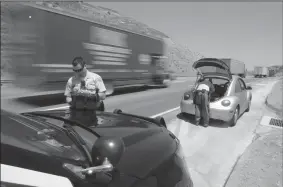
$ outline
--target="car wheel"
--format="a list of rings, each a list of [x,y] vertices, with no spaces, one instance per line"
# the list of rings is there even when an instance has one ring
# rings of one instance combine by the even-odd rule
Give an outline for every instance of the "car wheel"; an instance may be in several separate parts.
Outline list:
[[[251,103],[250,101],[248,107],[246,110],[246,112],[249,112],[250,111],[250,107]]]
[[[231,127],[235,126],[238,120],[239,114],[239,107],[237,107],[234,112],[233,116],[230,122],[229,123],[230,127]]]

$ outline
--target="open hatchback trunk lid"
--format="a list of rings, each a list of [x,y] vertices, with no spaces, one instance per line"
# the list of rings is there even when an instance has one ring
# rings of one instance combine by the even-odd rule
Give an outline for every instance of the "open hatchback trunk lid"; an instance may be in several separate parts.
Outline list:
[[[232,78],[229,67],[226,64],[226,63],[218,59],[214,58],[204,58],[194,62],[194,63],[192,67],[198,71],[205,76],[217,76],[224,77],[230,79]]]

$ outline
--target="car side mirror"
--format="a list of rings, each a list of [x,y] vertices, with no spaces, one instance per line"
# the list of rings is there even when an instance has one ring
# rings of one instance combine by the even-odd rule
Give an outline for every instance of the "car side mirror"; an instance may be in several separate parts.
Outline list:
[[[125,150],[125,146],[123,141],[121,138],[113,137],[100,137],[99,140],[98,138],[92,148],[91,155],[93,167],[87,168],[82,171],[84,173],[90,174],[94,173],[105,172],[109,172],[113,170],[116,167],[120,160]]]
[[[252,90],[252,87],[251,86],[247,86],[246,89],[247,90]]]
[[[125,146],[123,140],[119,138],[115,137],[101,137],[97,139],[92,148],[91,155],[90,155],[92,159],[92,167],[85,168],[85,169],[80,166],[78,166],[68,163],[63,164],[63,167],[74,174],[78,177],[82,179],[86,179],[93,181],[104,184],[108,184],[112,179],[112,175],[108,173],[112,171],[113,171],[120,161],[121,158],[125,150]]]

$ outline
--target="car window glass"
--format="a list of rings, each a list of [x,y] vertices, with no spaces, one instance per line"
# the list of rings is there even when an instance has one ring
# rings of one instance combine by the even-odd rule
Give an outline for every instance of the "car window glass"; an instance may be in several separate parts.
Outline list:
[[[99,137],[97,137],[93,134],[78,126],[73,126],[74,129],[86,143],[88,148],[91,150],[92,147],[98,138]],[[63,124],[65,123],[60,120],[50,118],[40,117],[41,120],[45,120],[47,122],[51,123],[55,125],[60,126],[65,125]]]
[[[235,93],[238,93],[242,91],[241,86],[239,81],[237,79],[235,86]]]
[[[246,88],[246,86],[243,80],[239,79],[239,80],[242,90],[245,90]]]
[[[213,80],[212,78],[212,83],[218,85],[222,85],[228,82],[226,79],[224,79],[214,78]],[[209,80],[208,78],[207,80]]]
[[[45,148],[43,147],[49,147],[49,153],[55,156],[60,157],[66,157],[70,160],[70,152],[72,152],[73,159],[84,160],[86,159],[84,155],[74,142],[68,137],[64,131],[59,130],[48,124],[43,123],[45,122],[51,122],[51,120],[49,121],[48,118],[41,118],[37,117],[27,118],[19,116],[11,116],[9,117],[1,115],[1,129],[4,135],[13,137],[18,141],[39,146],[44,152]],[[57,123],[59,127],[63,122],[59,120],[52,120],[53,125]],[[47,131],[51,132],[50,134],[46,133]],[[3,121],[2,116],[6,119]],[[13,129],[17,129],[17,131],[11,130]]]

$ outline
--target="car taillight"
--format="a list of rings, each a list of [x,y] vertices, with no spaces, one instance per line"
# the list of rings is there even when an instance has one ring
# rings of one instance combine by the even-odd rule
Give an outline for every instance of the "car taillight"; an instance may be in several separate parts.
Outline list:
[[[228,106],[232,103],[228,100],[224,100],[220,103],[224,106]]]
[[[184,94],[184,100],[188,100],[190,97],[190,95],[188,94]]]

